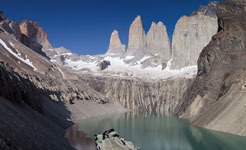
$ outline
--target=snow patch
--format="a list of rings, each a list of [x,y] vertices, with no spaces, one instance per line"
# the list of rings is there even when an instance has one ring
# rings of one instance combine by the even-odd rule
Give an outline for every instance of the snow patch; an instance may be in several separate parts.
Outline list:
[[[20,53],[19,52],[14,46],[14,44],[10,42],[10,45],[15,48],[15,49],[17,52],[17,54],[10,49],[2,39],[0,39],[0,42],[3,47],[11,54],[21,61],[33,68],[34,71],[37,71],[36,67],[35,67],[29,59],[24,59],[22,58]]]
[[[149,56],[146,56],[144,57],[139,61],[140,63],[143,62],[148,59],[152,57]]]
[[[126,56],[125,59],[127,60],[132,59],[136,56]]]
[[[96,62],[85,62],[81,60],[77,61],[72,61],[68,59],[65,59],[66,66],[70,67],[75,70],[81,70],[79,69],[87,68],[91,70],[97,70],[98,68]]]
[[[71,56],[73,54],[71,53],[63,53],[65,54],[60,54],[64,56],[65,55]]]

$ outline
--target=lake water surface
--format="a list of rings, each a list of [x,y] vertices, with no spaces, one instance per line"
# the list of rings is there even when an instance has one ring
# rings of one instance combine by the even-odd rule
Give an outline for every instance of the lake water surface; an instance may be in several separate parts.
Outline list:
[[[157,114],[153,113],[149,114],[145,113],[131,113],[107,115],[82,120],[77,124],[68,129],[65,136],[74,147],[79,150],[95,150],[95,147],[93,139],[95,134],[104,132],[106,130],[113,128],[119,133],[120,137],[124,138],[129,141],[133,142],[135,146],[139,147],[143,150],[246,150],[246,137],[243,137],[225,133],[214,131],[209,130],[202,128],[193,126],[186,120],[171,116]]]

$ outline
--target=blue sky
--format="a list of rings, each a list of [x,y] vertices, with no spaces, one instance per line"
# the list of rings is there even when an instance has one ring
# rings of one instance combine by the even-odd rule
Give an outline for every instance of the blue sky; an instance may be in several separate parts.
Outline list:
[[[176,23],[179,18],[184,15],[189,15],[193,11],[198,9],[200,5],[207,5],[210,0],[10,0],[5,0],[1,2],[1,8],[6,16],[12,20],[17,22],[23,19],[28,19],[39,22],[41,27],[48,33],[49,39],[53,47],[58,47],[63,46],[73,52],[80,54],[101,54],[105,53],[108,47],[111,33],[115,29],[119,30],[120,37],[123,44],[127,44],[128,40],[129,28],[131,23],[137,15],[141,15],[144,24],[145,32],[149,30],[152,21],[156,22],[161,21],[167,26],[169,37],[171,38]]]

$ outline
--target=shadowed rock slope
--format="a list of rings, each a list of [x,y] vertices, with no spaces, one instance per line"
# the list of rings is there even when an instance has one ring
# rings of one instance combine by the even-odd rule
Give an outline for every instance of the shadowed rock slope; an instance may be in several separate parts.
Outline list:
[[[85,82],[79,81],[77,76],[62,67],[52,63],[45,57],[41,55],[35,50],[28,47],[19,39],[17,33],[11,27],[12,22],[1,13],[0,14],[0,99],[0,111],[2,115],[0,117],[0,149],[40,149],[55,150],[53,149],[66,150],[73,149],[64,138],[64,130],[72,124],[82,118],[90,117],[118,111],[126,111],[120,105],[109,98],[87,86]]]
[[[246,83],[246,20],[245,16],[246,12],[246,3],[242,3],[242,1],[232,0],[228,0],[230,1],[218,3],[219,32],[214,36],[212,40],[201,52],[198,62],[198,71],[196,79],[189,89],[185,94],[183,101],[176,109],[176,112],[181,116],[190,119],[194,124],[216,130],[242,135],[246,135],[246,126],[245,128],[246,120],[245,116],[246,114],[246,92]]]

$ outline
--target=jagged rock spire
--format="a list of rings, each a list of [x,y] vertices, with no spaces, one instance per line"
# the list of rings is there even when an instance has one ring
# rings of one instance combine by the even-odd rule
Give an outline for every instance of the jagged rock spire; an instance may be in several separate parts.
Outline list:
[[[146,46],[146,37],[145,32],[141,18],[141,16],[137,16],[133,22],[130,27],[129,34],[128,48],[126,54],[128,56],[142,57],[144,55],[144,51]]]
[[[126,46],[122,44],[120,39],[119,36],[119,32],[116,30],[114,30],[111,35],[110,42],[108,50],[106,54],[109,55],[122,55],[124,54],[126,50]]]
[[[153,21],[151,27],[149,30],[147,34],[147,47],[146,54],[157,56],[159,56],[162,60],[163,62],[167,62],[171,57],[171,46],[169,38],[167,32],[166,27],[162,22],[158,22],[158,24],[157,24],[154,22]]]
[[[41,45],[43,49],[52,48],[52,47],[49,41],[48,40],[48,36],[46,32],[39,26],[39,23],[30,21],[31,20],[23,20],[21,21],[20,21],[19,25],[21,33],[34,42],[30,42],[28,43],[32,43],[36,42]],[[35,46],[29,45],[25,43],[27,43],[24,38],[22,41],[29,47],[33,49],[35,49]]]

